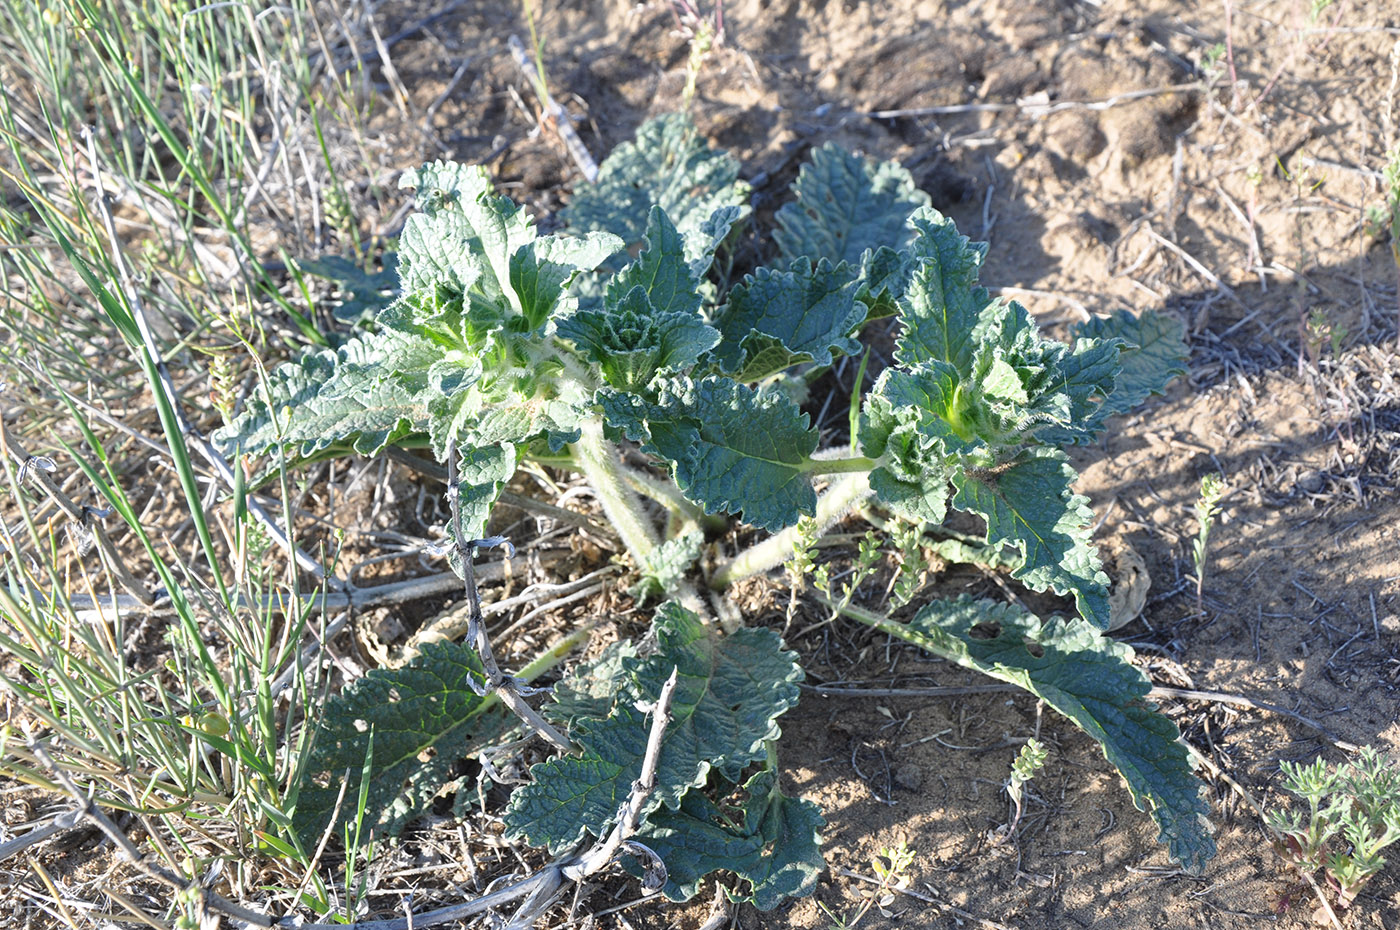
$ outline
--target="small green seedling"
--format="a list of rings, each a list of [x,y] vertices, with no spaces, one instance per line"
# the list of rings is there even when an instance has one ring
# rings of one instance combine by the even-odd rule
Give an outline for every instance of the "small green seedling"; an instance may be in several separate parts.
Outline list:
[[[1199,526],[1198,534],[1193,544],[1193,560],[1196,571],[1196,591],[1198,611],[1202,600],[1209,541],[1210,535],[1216,518],[1221,510],[1219,503],[1226,489],[1222,477],[1217,474],[1208,474],[1202,478],[1200,493],[1196,506],[1196,515]]]
[[[1370,747],[1363,747],[1356,761],[1329,766],[1319,758],[1309,765],[1281,762],[1285,788],[1308,803],[1307,820],[1295,813],[1273,810],[1266,812],[1266,823],[1277,835],[1275,850],[1304,877],[1319,873],[1337,897],[1337,907],[1349,908],[1364,885],[1385,866],[1386,859],[1379,853],[1400,838],[1400,770],[1394,760]],[[1303,888],[1287,891],[1280,902],[1280,912],[1291,905]]]
[[[905,839],[901,838],[897,845],[883,848],[870,862],[879,884],[873,888],[862,888],[860,893],[861,901],[854,909],[838,915],[824,904],[819,904],[820,909],[832,920],[831,930],[851,930],[862,920],[872,907],[878,907],[882,916],[890,918],[895,915],[888,909],[895,899],[897,891],[907,888],[912,881],[908,873],[916,858],[916,853],[908,847]]]
[[[1011,773],[1006,784],[1006,790],[1013,804],[1012,817],[993,842],[1001,842],[1013,835],[1023,813],[1024,787],[1030,782],[1045,764],[1048,758],[1048,749],[1036,739],[1031,738],[1022,746],[1013,762]]]

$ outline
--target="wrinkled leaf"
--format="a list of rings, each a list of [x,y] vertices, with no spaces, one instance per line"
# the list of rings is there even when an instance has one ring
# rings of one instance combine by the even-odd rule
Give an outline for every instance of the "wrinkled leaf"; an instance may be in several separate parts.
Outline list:
[[[314,743],[300,783],[291,823],[306,849],[315,849],[345,788],[333,831],[339,837],[343,825],[354,820],[366,752],[373,733],[373,777],[369,784],[362,831],[374,830],[376,836],[399,834],[412,818],[423,812],[463,758],[504,740],[518,722],[497,700],[477,697],[471,684],[484,685],[484,673],[475,652],[457,643],[426,643],[418,657],[400,669],[374,669],[328,700],[317,722]]]
[[[574,716],[569,735],[582,749],[581,755],[560,757],[531,767],[532,783],[514,791],[504,817],[508,834],[556,853],[572,847],[587,835],[601,836],[610,828],[640,771],[650,728],[649,718],[635,706],[637,700],[654,701],[674,667],[680,673],[658,762],[657,786],[644,809],[647,814],[661,806],[675,810],[688,790],[704,785],[712,771],[735,773],[766,756],[764,741],[778,736],[777,717],[796,704],[801,670],[793,654],[784,650],[773,631],[746,628],[724,637],[673,602],[658,610],[655,623],[658,653],[645,657],[616,657],[624,671],[615,702],[606,718]]]
[[[796,200],[780,209],[775,217],[780,228],[772,234],[781,254],[790,260],[805,257],[814,262],[821,259],[858,265],[865,250],[887,246],[900,249],[911,236],[905,222],[913,211],[929,203],[928,195],[917,188],[910,173],[896,162],[873,163],[829,143],[813,151],[809,162],[805,163],[792,187]]]
[[[1186,748],[1180,742],[1177,727],[1146,700],[1152,684],[1132,663],[1132,649],[1103,635],[1080,619],[1043,621],[1010,605],[963,596],[953,600],[937,600],[925,605],[907,625],[884,620],[880,628],[963,666],[1023,687],[1063,714],[1099,743],[1107,759],[1123,776],[1139,810],[1149,811],[1160,830],[1159,841],[1167,844],[1170,856],[1186,870],[1198,875],[1216,852],[1204,786],[1194,774]]]

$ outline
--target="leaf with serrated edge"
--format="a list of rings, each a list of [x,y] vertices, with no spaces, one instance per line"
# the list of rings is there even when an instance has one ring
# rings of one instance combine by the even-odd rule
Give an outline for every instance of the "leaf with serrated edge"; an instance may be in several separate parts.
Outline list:
[[[762,267],[734,287],[717,323],[723,338],[714,353],[726,371],[737,374],[737,380],[753,381],[789,366],[782,364],[769,370],[753,371],[754,337],[759,344],[775,341],[790,353],[793,359],[831,365],[834,352],[851,355],[860,353],[860,344],[850,336],[865,318],[866,306],[854,299],[857,283],[854,270],[844,266],[834,267],[824,259],[814,269],[807,259],[798,259],[786,272]]]
[[[344,256],[328,255],[315,259],[297,258],[296,266],[301,272],[333,281],[342,294],[332,313],[337,321],[353,325],[371,321],[377,311],[392,300],[398,286],[397,256],[394,252],[384,255],[382,271],[368,273],[357,261]]]
[[[803,166],[792,188],[797,200],[781,208],[775,216],[780,228],[772,234],[781,254],[790,260],[800,257],[858,264],[864,251],[883,246],[903,247],[910,234],[905,222],[913,211],[929,203],[928,195],[918,189],[908,171],[894,161],[873,163],[829,143],[812,152],[811,160]]]
[[[1085,497],[1072,493],[1077,476],[1063,452],[1047,448],[1027,449],[1017,462],[993,474],[963,472],[953,475],[955,509],[980,515],[986,520],[988,543],[1014,545],[1025,557],[1013,576],[1032,589],[1074,596],[1079,614],[1103,630],[1109,624],[1108,580],[1091,539],[1092,512]]]
[[[688,241],[698,232],[696,254],[687,254],[687,259],[699,261],[705,238],[712,240],[714,229],[706,226],[716,211],[732,205],[747,213],[748,184],[738,179],[740,164],[729,153],[711,148],[685,114],[667,114],[650,120],[639,127],[634,141],[617,146],[602,163],[595,183],[577,185],[573,201],[560,214],[572,230],[605,230],[621,235],[630,247],[642,241],[650,208],[659,206]]]
[[[556,335],[573,343],[586,358],[600,367],[605,383],[622,391],[642,391],[659,372],[685,370],[720,339],[719,334],[692,311],[659,312],[651,303],[643,286],[639,284],[619,298],[611,300],[603,309],[577,312],[559,322]]]
[[[1145,312],[1138,316],[1124,311],[1105,318],[1095,318],[1076,327],[1074,334],[1078,340],[1093,339],[1102,341],[1120,339],[1128,344],[1119,352],[1121,369],[1116,378],[1113,391],[1102,403],[1095,419],[1095,432],[1100,431],[1106,418],[1134,409],[1153,394],[1161,394],[1172,378],[1186,373],[1185,363],[1189,356],[1183,324],[1176,318],[1155,312]]]
[[[902,330],[894,353],[897,363],[907,366],[934,360],[947,361],[963,374],[969,373],[974,349],[973,332],[991,296],[977,283],[986,250],[986,244],[972,243],[958,232],[953,222],[928,209],[915,216],[918,237],[912,247],[921,258],[905,290],[896,303]]]
[[[697,895],[703,877],[715,871],[731,871],[750,886],[748,893],[730,891],[731,900],[752,903],[761,911],[771,910],[786,898],[809,895],[826,866],[820,850],[820,831],[826,824],[817,806],[810,801],[788,798],[778,789],[776,773],[763,770],[749,779],[742,789],[748,797],[737,812],[723,810],[699,792],[690,792],[677,811],[657,810],[649,817],[637,838],[659,855],[667,867],[667,881],[662,891],[670,901],[685,901]]]
[[[442,283],[441,273],[459,274],[465,260],[455,258],[444,268],[444,256],[469,255],[477,277],[462,281],[459,290],[485,285],[488,296],[504,295],[514,313],[523,312],[519,297],[510,285],[511,257],[522,247],[536,240],[536,231],[529,215],[506,197],[495,197],[486,168],[438,162],[404,173],[399,182],[400,188],[418,188],[421,212],[408,219],[401,243],[401,271],[406,292],[429,283]]]
[[[591,232],[582,237],[551,236],[524,243],[509,258],[509,271],[511,287],[519,299],[522,310],[531,330],[544,325],[559,307],[566,288],[579,273],[595,269],[623,247],[622,239],[607,233]]]
[[[723,638],[687,610],[671,602],[658,610],[655,621],[658,652],[645,658],[622,658],[628,681],[607,719],[576,717],[569,736],[583,749],[581,755],[563,757],[531,766],[532,783],[514,791],[504,817],[509,837],[525,836],[531,845],[547,847],[553,854],[574,846],[588,833],[601,837],[610,827],[640,770],[650,728],[649,719],[633,705],[636,700],[654,701],[673,667],[680,673],[658,761],[655,790],[649,798],[644,814],[662,806],[675,810],[687,790],[704,784],[713,770],[735,773],[766,756],[764,741],[778,736],[776,718],[797,703],[802,669],[772,631],[746,628]]]
[[[463,532],[468,539],[485,536],[485,528],[492,509],[505,484],[515,472],[516,462],[515,448],[511,442],[503,442],[498,445],[459,449],[458,488]]]
[[[314,849],[323,834],[343,789],[345,793],[333,835],[340,835],[340,826],[354,819],[368,740],[373,732],[373,779],[369,782],[363,829],[379,835],[397,835],[412,818],[423,812],[462,759],[503,740],[519,723],[499,702],[476,696],[470,683],[484,684],[484,674],[475,652],[456,643],[426,643],[418,657],[400,669],[374,669],[327,702],[318,722],[315,740],[300,783],[291,825],[307,849]]]
[[[654,205],[648,215],[646,237],[647,247],[638,258],[610,281],[605,291],[605,302],[610,308],[621,302],[634,287],[641,287],[657,313],[678,312],[698,316],[701,300],[697,290],[698,282],[685,258],[685,241],[662,208]]]
[[[784,396],[758,391],[724,377],[708,377],[698,382],[683,377],[661,382],[655,404],[623,395],[600,395],[599,400],[611,426],[644,443],[642,448],[671,462],[677,484],[689,499],[702,505],[708,513],[742,511],[745,522],[773,531],[794,524],[801,516],[815,511],[816,495],[804,465],[814,451],[819,438],[800,409]]]
[[[213,435],[214,442],[225,455],[257,454],[282,445],[306,457],[337,443],[351,441],[356,452],[373,455],[393,441],[421,427],[427,415],[426,403],[416,388],[389,376],[396,371],[425,374],[428,366],[438,355],[428,343],[415,337],[395,333],[357,336],[337,349],[318,350],[278,367],[268,378],[269,401],[253,400],[245,412]]]
[[[1140,811],[1149,809],[1172,858],[1193,874],[1199,874],[1216,852],[1203,783],[1193,774],[1187,750],[1179,741],[1177,727],[1145,700],[1152,684],[1132,663],[1132,649],[1104,636],[1081,619],[1043,621],[1015,607],[964,596],[954,600],[938,600],[924,606],[907,626],[888,621],[882,628],[960,665],[1026,688],[1075,723],[1100,744],[1108,761],[1122,774]]]

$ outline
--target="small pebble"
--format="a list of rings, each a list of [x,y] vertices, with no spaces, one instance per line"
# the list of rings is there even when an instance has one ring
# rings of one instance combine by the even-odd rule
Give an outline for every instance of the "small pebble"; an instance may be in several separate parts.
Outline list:
[[[904,763],[895,768],[894,777],[896,784],[903,788],[913,791],[919,790],[923,782],[923,772],[920,766],[912,763]]]
[[[1296,486],[1303,491],[1309,493],[1316,493],[1322,489],[1324,482],[1324,478],[1321,472],[1316,470],[1310,470],[1301,474],[1296,481]]]

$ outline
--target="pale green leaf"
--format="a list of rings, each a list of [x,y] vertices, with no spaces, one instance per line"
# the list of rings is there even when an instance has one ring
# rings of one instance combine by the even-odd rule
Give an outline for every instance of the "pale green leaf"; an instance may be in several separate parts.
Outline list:
[[[917,238],[911,247],[919,258],[904,292],[895,303],[902,329],[895,351],[896,362],[908,366],[935,360],[950,362],[959,372],[969,373],[975,345],[973,334],[983,310],[990,301],[987,291],[977,284],[986,249],[986,244],[974,244],[958,232],[953,222],[928,209],[916,217]]]
[[[560,306],[565,290],[577,275],[596,268],[623,247],[622,240],[608,233],[591,232],[582,237],[564,236],[550,236],[527,242],[509,256],[510,284],[518,298],[529,329],[535,329],[544,325]]]

